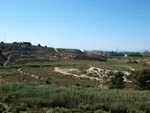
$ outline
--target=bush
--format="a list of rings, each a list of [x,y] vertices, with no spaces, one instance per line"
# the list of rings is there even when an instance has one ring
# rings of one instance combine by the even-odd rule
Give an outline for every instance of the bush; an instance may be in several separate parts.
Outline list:
[[[88,104],[81,103],[79,106],[80,109],[86,111],[87,111],[91,110],[91,106]]]
[[[46,84],[50,84],[50,83],[47,79],[46,82],[45,80]]]
[[[2,49],[0,47],[0,56],[2,53]]]
[[[115,74],[114,72],[114,77],[112,77],[110,83],[109,88],[114,89],[122,89],[124,86],[123,80],[125,80],[123,78],[124,74],[120,72],[116,72]]]
[[[13,100],[13,97],[10,95],[9,95],[4,98],[4,102],[8,104],[9,106],[10,102],[14,101]]]
[[[23,44],[28,45],[33,45],[29,42],[23,42]]]
[[[71,113],[71,111],[69,109],[61,107],[55,107],[57,108],[52,108],[47,111],[46,113]]]
[[[39,47],[42,47],[40,46],[42,45],[38,44]]]
[[[143,90],[150,89],[150,70],[137,70],[139,71],[132,72],[132,80],[133,86],[136,90],[137,89]]]
[[[22,103],[21,105],[13,105],[8,108],[7,111],[13,113],[20,113],[22,111],[26,111],[27,109],[27,108],[26,104]]]

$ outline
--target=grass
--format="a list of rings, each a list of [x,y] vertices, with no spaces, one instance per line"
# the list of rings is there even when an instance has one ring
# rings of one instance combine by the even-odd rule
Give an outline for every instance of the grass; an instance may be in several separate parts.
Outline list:
[[[8,106],[6,111],[9,112],[17,113],[21,111],[41,113],[53,113],[57,112],[68,113],[82,113],[86,112],[91,113],[102,113],[106,112],[117,113],[150,113],[150,91],[144,91],[120,90],[109,90],[99,89],[100,82],[99,81],[73,77],[74,76],[60,74],[54,71],[54,67],[67,68],[75,68],[83,71],[86,67],[92,66],[104,69],[117,70],[121,71],[123,70],[140,69],[149,67],[142,64],[130,64],[122,59],[110,59],[106,62],[75,60],[56,60],[56,59],[48,63],[27,63],[20,65],[16,64],[5,67],[0,67],[0,112],[5,109],[3,104]],[[36,79],[30,76],[35,75],[42,79]],[[129,89],[131,84],[125,84]],[[22,74],[18,70],[20,67],[23,73]],[[28,73],[29,75],[25,74],[24,73]],[[93,76],[92,74],[88,76]]]
[[[0,68],[0,84],[3,85],[13,83],[20,83],[29,82],[34,83],[38,80],[33,79],[31,76],[29,76],[22,74],[17,71],[19,69],[13,68]]]
[[[98,67],[103,69],[118,70],[120,71],[125,70],[138,69],[145,68],[148,66],[144,66],[141,64],[129,64],[123,60],[119,59],[109,59],[108,62],[89,61],[85,61],[81,60],[82,61],[74,60],[61,60],[53,61],[49,63],[28,63],[21,65],[11,65],[7,67],[0,67],[0,84],[19,83],[25,82],[29,82],[33,83],[42,84],[46,85],[47,83],[65,86],[72,86],[91,87],[98,87],[100,83],[97,81],[87,79],[77,78],[67,75],[64,76],[63,74],[55,72],[54,69],[54,67],[67,68],[75,68],[80,70],[81,71],[87,67],[91,66]],[[38,80],[31,77],[23,74],[21,74],[17,71],[20,67],[23,71],[23,72],[35,75],[41,78],[45,78],[42,80]],[[94,75],[90,75],[88,76],[92,76]],[[97,75],[96,77],[98,77]]]
[[[49,63],[26,63],[19,66],[21,67],[24,66],[28,66],[39,65],[39,67],[45,66],[50,67],[60,67],[61,65],[61,68],[77,68],[79,69],[87,65],[96,67],[104,69],[114,70],[125,71],[125,70],[130,71],[133,69],[135,69],[136,70],[150,67],[148,64],[146,65],[141,64],[137,63],[138,64],[132,63],[127,63],[125,60],[121,59],[108,59],[107,62],[94,61],[78,60],[62,60],[58,59],[56,60],[57,59],[53,60]],[[16,65],[18,66],[20,65],[14,64],[10,66],[14,67],[12,66]]]
[[[125,70],[128,71],[132,71],[134,69],[136,70],[148,68],[150,67],[150,65],[146,64],[148,65],[144,65],[141,63],[142,64],[136,63],[126,63],[128,62],[122,59],[108,59],[107,62],[94,61],[78,60],[62,60],[54,58],[50,58],[50,62],[49,63],[47,62],[40,63],[36,62],[30,62],[22,64],[16,64],[12,63],[10,66],[12,67],[17,66],[15,67],[20,66],[20,67],[25,66],[29,66],[31,67],[35,65],[40,67],[44,66],[49,67],[53,67],[70,68],[78,68],[78,69],[82,68],[87,65],[88,65],[104,69],[114,70],[125,71]],[[39,57],[41,57],[40,55]]]
[[[13,83],[21,83],[28,82],[36,84],[49,85],[49,84],[53,85],[70,86],[90,87],[98,87],[99,85],[99,81],[90,80],[88,79],[78,78],[68,75],[64,75],[60,73],[55,72],[53,66],[37,65],[30,65],[28,66],[19,67],[11,68],[0,68],[0,84],[3,85]],[[36,79],[31,76],[32,75],[34,75],[39,77],[44,79]],[[22,68],[20,69],[24,72],[20,73],[18,72],[18,68]],[[26,74],[23,73],[28,73],[28,75]]]
[[[145,66],[141,64],[129,64],[122,59],[109,59],[108,62],[91,61],[75,60],[60,60],[54,61],[47,63],[28,63],[21,65],[11,65],[7,67],[0,67],[0,84],[19,83],[25,82],[29,82],[33,83],[42,84],[46,85],[47,83],[65,86],[72,86],[91,87],[98,87],[100,83],[97,81],[87,79],[77,78],[68,75],[64,76],[63,74],[55,72],[54,69],[54,67],[67,68],[75,68],[80,70],[81,71],[90,66],[92,66],[104,69],[117,70],[121,71],[125,70],[140,69],[149,67],[150,66]],[[29,73],[29,75],[35,75],[41,78],[45,78],[42,80],[38,80],[24,74],[21,74],[17,71],[20,67],[25,73]],[[92,76],[94,75],[90,75],[88,76]],[[97,75],[96,77],[98,77]]]
[[[89,87],[98,87],[99,85],[99,81],[89,80],[90,79],[77,78],[70,75],[63,75],[60,73],[55,72],[53,67],[35,67],[29,68],[31,67],[25,67],[27,68],[23,68],[21,69],[25,72],[29,72],[28,73],[36,75],[42,78],[45,78],[45,80],[50,80],[48,81],[52,84],[55,84],[65,86],[74,86]]]
[[[66,87],[56,86],[42,87],[31,84],[10,84],[12,85],[0,86],[0,102],[2,103],[9,104],[9,106],[18,106],[22,104],[26,105],[29,109],[35,108],[36,109],[48,108],[48,109],[57,107],[61,108],[70,109],[68,110],[75,109],[84,112],[88,111],[92,113],[92,112],[100,110],[113,113],[126,113],[130,111],[132,113],[131,111],[141,111],[145,113],[146,113],[150,112],[150,102],[149,104],[150,98],[150,92],[148,91],[143,92],[141,91],[133,91],[113,90],[106,90],[94,88],[84,88]],[[8,99],[11,97],[10,101]]]

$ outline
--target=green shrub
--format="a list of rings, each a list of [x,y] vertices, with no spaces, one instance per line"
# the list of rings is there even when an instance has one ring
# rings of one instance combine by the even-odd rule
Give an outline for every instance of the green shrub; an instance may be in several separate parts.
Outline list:
[[[123,78],[124,74],[120,72],[116,72],[115,74],[114,72],[114,77],[112,77],[110,83],[109,88],[114,89],[122,89],[124,86],[123,80],[125,80]]]
[[[2,53],[2,49],[0,47],[0,56]]]
[[[127,108],[125,104],[124,103],[120,103],[116,102],[118,103],[113,103],[110,108],[111,113],[127,113]]]
[[[137,89],[143,90],[150,89],[150,70],[137,70],[139,71],[134,71],[132,74],[132,80],[133,86],[136,90]]]
[[[55,107],[57,108],[52,108],[47,111],[46,113],[71,113],[69,109],[61,107]]]
[[[131,53],[127,55],[130,57],[142,57],[142,54],[138,53]]]
[[[45,84],[50,84],[49,80],[44,81],[47,83]]]
[[[16,113],[20,113],[20,111],[26,111],[27,109],[27,108],[26,104],[22,103],[21,105],[14,105],[10,106],[7,110],[9,112]]]
[[[4,98],[4,102],[8,104],[9,106],[10,102],[14,101],[13,100],[13,97],[10,95],[9,95]]]
[[[98,110],[102,111],[100,110],[104,111],[108,111],[109,110],[107,106],[106,108],[106,105],[103,103],[97,103],[99,104],[94,104],[96,105],[92,106],[94,111],[100,111]]]
[[[79,106],[80,109],[86,111],[87,111],[91,110],[91,106],[89,104],[85,104],[81,103]]]
[[[111,90],[95,88],[89,88],[71,87],[51,86],[47,87],[39,86],[35,86],[28,84],[15,84],[17,85],[12,85],[0,86],[0,97],[1,97],[0,102],[6,103],[10,103],[8,106],[9,110],[7,110],[8,112],[15,113],[22,111],[37,110],[45,110],[39,112],[44,113],[47,111],[47,113],[68,113],[68,111],[73,113],[80,113],[87,112],[92,113],[90,112],[101,113],[109,112],[114,113],[136,113],[141,112],[150,113],[150,105],[149,101],[150,97],[150,92],[148,91],[143,91],[145,92],[140,91],[128,90],[129,91],[119,90]],[[9,101],[3,102],[2,100],[7,97]],[[49,110],[44,108],[50,108]],[[10,99],[13,98],[12,100]]]

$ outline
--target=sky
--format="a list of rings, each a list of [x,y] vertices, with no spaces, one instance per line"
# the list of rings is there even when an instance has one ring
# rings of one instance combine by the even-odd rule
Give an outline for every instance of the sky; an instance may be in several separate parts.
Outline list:
[[[130,51],[146,49],[150,49],[150,0],[0,0],[0,41],[3,41],[7,43],[18,42],[30,42],[34,45],[40,44],[43,46],[58,48],[71,48],[93,50],[114,50],[118,47],[119,50],[128,50]]]

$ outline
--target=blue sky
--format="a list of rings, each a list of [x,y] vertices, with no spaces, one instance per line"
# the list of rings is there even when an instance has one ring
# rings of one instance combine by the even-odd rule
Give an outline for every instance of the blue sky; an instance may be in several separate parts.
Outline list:
[[[14,42],[21,42],[25,41],[30,42],[35,45],[40,44],[44,46],[46,45],[51,47],[60,48],[74,48],[81,49],[112,50],[116,50],[116,46],[121,50],[132,50],[150,49],[150,6],[150,0],[0,0],[0,41],[4,41],[4,33],[5,35],[5,42],[9,43]]]

